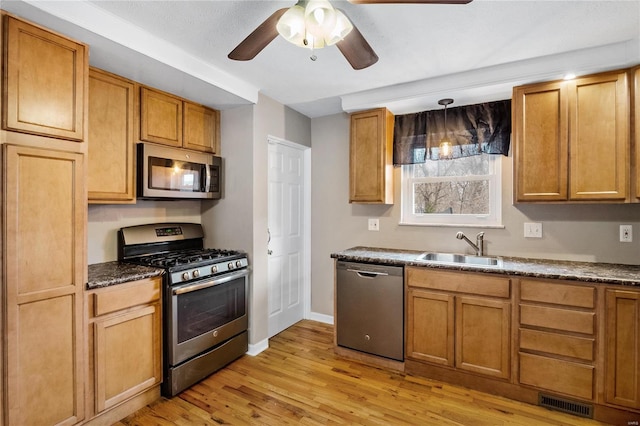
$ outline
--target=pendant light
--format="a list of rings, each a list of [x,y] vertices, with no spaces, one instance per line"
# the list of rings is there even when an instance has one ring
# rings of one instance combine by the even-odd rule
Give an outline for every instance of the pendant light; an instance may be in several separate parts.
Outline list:
[[[439,151],[438,155],[440,159],[451,159],[453,152],[453,146],[451,141],[448,136],[447,127],[447,106],[453,103],[455,101],[450,98],[446,98],[438,101],[438,104],[444,106],[444,124],[445,132],[444,136],[441,140],[439,146]]]

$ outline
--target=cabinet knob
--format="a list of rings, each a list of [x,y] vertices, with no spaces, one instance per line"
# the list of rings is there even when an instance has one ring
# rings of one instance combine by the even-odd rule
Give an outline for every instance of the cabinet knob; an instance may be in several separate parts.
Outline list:
[[[367,334],[364,336],[366,341],[369,341],[371,339],[369,335]]]

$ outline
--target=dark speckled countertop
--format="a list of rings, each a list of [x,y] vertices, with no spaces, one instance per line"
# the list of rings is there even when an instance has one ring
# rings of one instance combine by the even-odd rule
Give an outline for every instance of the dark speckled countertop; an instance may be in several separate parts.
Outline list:
[[[640,287],[640,266],[619,264],[550,260],[499,256],[502,260],[502,264],[498,266],[484,266],[436,262],[416,259],[425,251],[404,250],[368,247],[354,247],[343,251],[330,254],[333,259],[348,261],[403,266],[418,266],[452,270],[486,272],[516,276],[572,280],[595,283],[635,286]]]
[[[139,280],[155,276],[159,276],[165,273],[163,269],[111,261],[111,262],[92,264],[88,266],[88,277],[87,290],[90,290],[127,282]]]

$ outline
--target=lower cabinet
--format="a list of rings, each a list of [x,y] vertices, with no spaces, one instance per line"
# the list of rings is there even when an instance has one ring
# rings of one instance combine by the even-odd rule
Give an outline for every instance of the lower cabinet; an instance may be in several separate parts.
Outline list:
[[[160,384],[162,379],[161,320],[160,290],[161,286],[160,278],[152,278],[90,291],[87,295],[87,302],[89,317],[89,348],[92,391],[90,415],[100,415],[115,407]]]
[[[510,378],[510,340],[511,318],[510,283],[508,278],[479,274],[435,271],[423,268],[406,267],[405,272],[407,283],[407,340],[406,355],[411,359],[442,365],[491,377],[506,379]]]

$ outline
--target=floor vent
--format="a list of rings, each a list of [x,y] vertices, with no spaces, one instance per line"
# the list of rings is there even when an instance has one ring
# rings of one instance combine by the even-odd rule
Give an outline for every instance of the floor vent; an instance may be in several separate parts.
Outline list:
[[[576,402],[549,395],[539,394],[538,405],[551,409],[587,418],[593,418],[593,406],[588,404]]]

